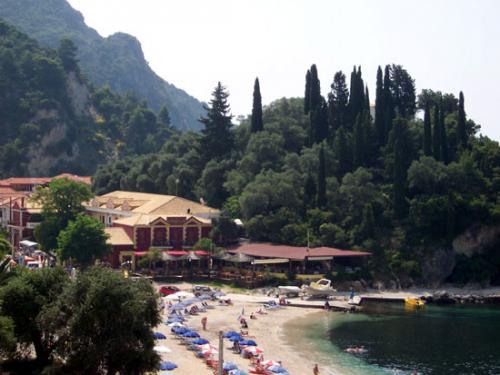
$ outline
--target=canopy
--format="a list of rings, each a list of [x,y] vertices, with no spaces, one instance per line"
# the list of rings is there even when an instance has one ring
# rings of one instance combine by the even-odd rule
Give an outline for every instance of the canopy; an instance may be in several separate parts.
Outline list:
[[[332,260],[333,258],[333,256],[322,256],[324,257],[319,256],[317,257],[307,257],[307,260],[310,261],[325,261]]]
[[[289,259],[279,258],[274,258],[270,259],[257,259],[253,261],[252,262],[253,265],[266,264],[276,264],[289,263]]]
[[[23,240],[18,243],[22,246],[29,247],[33,247],[38,245],[38,243],[27,240]]]
[[[236,253],[235,255],[231,256],[226,259],[223,259],[229,262],[238,263],[251,263],[255,258],[251,256],[241,253]]]
[[[200,260],[201,258],[192,251],[191,250],[187,256],[187,259],[192,261],[193,260]]]
[[[135,251],[134,254],[134,256],[139,256],[137,257],[144,256],[147,254],[147,251]]]

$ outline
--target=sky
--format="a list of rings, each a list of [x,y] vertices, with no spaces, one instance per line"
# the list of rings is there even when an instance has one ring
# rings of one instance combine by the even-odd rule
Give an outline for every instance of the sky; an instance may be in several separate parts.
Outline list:
[[[335,72],[342,70],[348,77],[354,65],[361,65],[364,79],[368,85],[372,102],[375,98],[375,76],[378,65],[402,64],[416,81],[417,91],[425,88],[457,94],[463,90],[467,115],[483,126],[481,133],[500,141],[500,124],[497,120],[500,109],[500,21],[500,0],[421,0],[417,1],[383,0],[162,0],[69,0],[70,4],[82,13],[87,24],[105,37],[117,32],[125,32],[135,36],[141,42],[147,61],[158,75],[202,101],[208,101],[218,81],[227,87],[233,115],[248,115],[251,111],[254,78],[258,76],[264,105],[282,97],[303,96],[306,71],[313,63],[317,64],[323,94],[327,95]]]

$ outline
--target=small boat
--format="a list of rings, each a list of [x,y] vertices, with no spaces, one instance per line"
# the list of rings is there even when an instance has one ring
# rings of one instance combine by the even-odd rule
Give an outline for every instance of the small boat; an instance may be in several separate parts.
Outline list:
[[[309,286],[305,286],[304,289],[305,293],[312,297],[327,296],[333,295],[333,294],[337,292],[334,288],[331,287],[331,280],[327,279],[320,279],[319,281],[315,282],[311,282]]]
[[[356,306],[360,305],[362,298],[359,296],[356,295],[354,296],[348,300],[348,304],[351,305],[356,305]]]
[[[421,307],[425,306],[425,301],[417,298],[407,297],[409,298],[405,298],[405,305],[413,307]]]
[[[302,291],[302,289],[296,286],[278,286],[279,294],[285,295],[288,297],[295,297],[299,295]]]

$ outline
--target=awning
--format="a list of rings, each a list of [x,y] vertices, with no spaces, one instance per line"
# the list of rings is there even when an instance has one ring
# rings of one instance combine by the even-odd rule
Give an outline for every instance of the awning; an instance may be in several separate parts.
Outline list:
[[[145,251],[135,251],[134,254],[136,256],[144,256],[148,253]]]
[[[310,261],[325,261],[332,260],[333,258],[332,256],[328,257],[329,256],[323,256],[325,257],[318,256],[320,257],[307,257],[307,260]]]
[[[289,263],[289,259],[275,258],[271,258],[273,259],[257,259],[253,261],[252,262],[253,265],[266,264],[278,264]]]
[[[187,251],[179,250],[173,250],[165,252],[169,255],[174,256],[181,256],[188,255],[188,253]]]
[[[33,247],[38,245],[38,243],[27,240],[23,240],[18,243],[22,246],[30,247]]]
[[[210,255],[210,253],[204,250],[198,250],[194,251],[195,254],[199,256],[206,256]]]

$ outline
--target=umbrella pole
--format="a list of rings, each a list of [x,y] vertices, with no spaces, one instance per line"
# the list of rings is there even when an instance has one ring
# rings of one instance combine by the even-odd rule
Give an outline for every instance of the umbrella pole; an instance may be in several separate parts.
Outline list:
[[[218,371],[218,375],[223,375],[223,331],[219,331],[219,356]]]

